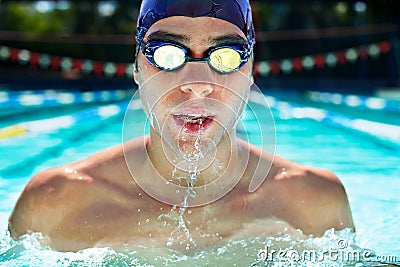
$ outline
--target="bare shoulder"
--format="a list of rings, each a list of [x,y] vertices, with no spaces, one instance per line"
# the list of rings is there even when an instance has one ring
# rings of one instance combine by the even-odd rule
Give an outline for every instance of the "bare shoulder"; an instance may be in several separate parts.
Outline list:
[[[60,229],[64,227],[73,228],[77,226],[72,223],[78,216],[76,214],[83,214],[94,209],[89,207],[97,207],[100,200],[105,207],[119,207],[137,188],[133,182],[124,160],[122,144],[99,152],[85,159],[62,166],[46,170],[37,174],[30,180],[21,194],[14,208],[9,221],[9,229],[12,236],[16,238],[29,232],[40,232],[45,235],[52,236]],[[132,150],[136,150],[133,145]],[[117,210],[117,208],[111,209],[109,210]]]
[[[62,218],[62,214],[64,214],[74,205],[66,199],[77,199],[76,193],[74,193],[73,187],[74,183],[84,183],[85,181],[74,180],[73,175],[67,173],[63,167],[58,167],[41,172],[34,176],[25,187],[17,202],[9,221],[9,229],[12,236],[16,238],[28,232],[41,232],[45,234],[52,229],[58,224],[58,220]]]
[[[309,167],[288,161],[278,157],[274,161],[275,174],[271,182],[287,194],[286,200],[292,213],[300,217],[296,220],[304,232],[320,235],[330,228],[338,229],[350,228],[354,230],[354,226],[347,196],[345,189],[338,177],[332,172],[328,170]]]
[[[340,180],[332,171],[324,169],[316,168],[292,162],[285,159],[279,157],[275,157],[273,167],[276,171],[273,179],[276,181],[290,181],[292,186],[299,186],[310,187],[313,191],[316,189],[315,193],[318,193],[322,191],[332,189],[334,194],[335,189],[341,191],[344,189],[342,184]]]

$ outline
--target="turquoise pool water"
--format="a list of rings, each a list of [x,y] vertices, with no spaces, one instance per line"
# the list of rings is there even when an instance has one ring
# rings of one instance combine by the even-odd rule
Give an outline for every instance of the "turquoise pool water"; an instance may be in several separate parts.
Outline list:
[[[336,233],[329,232],[322,238],[311,238],[305,241],[298,241],[287,236],[278,240],[265,237],[259,237],[249,240],[242,240],[229,243],[224,246],[190,256],[180,255],[153,250],[117,252],[110,249],[89,249],[75,253],[60,253],[38,246],[37,236],[27,236],[24,240],[17,242],[10,239],[7,232],[7,220],[20,193],[32,175],[45,169],[83,158],[105,148],[121,143],[123,113],[102,121],[98,120],[64,129],[47,133],[29,133],[17,137],[0,140],[0,266],[166,266],[233,266],[263,266],[257,260],[260,249],[264,249],[266,243],[282,247],[295,247],[304,244],[322,250],[330,244],[335,243],[344,239],[353,246],[374,251],[375,255],[387,261],[400,260],[400,180],[400,147],[386,145],[378,140],[349,131],[345,128],[335,127],[306,118],[300,119],[289,116],[282,110],[276,107],[273,111],[276,127],[276,153],[290,160],[316,167],[330,169],[340,178],[347,191],[357,231],[356,235],[344,231]],[[95,105],[85,104],[67,108],[54,107],[32,111],[27,109],[0,111],[1,127],[32,120],[42,119],[59,116],[90,108]],[[330,109],[383,122],[398,122],[398,114],[386,113],[382,111],[364,111],[360,114],[350,109],[340,109],[318,103],[318,108]],[[328,265],[303,262],[297,266],[343,266],[332,262]],[[251,138],[254,121],[247,121],[244,115],[244,122]],[[301,99],[296,100],[303,105],[316,105]],[[138,112],[138,121],[145,118]],[[279,266],[296,266],[294,265],[275,265]]]

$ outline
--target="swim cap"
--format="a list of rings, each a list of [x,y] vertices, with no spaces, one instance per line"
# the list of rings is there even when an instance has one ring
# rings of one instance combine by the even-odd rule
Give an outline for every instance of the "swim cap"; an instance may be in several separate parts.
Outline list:
[[[227,21],[239,27],[245,35],[250,43],[251,44],[255,44],[255,35],[250,4],[249,5],[249,0],[143,0],[137,22],[136,45],[136,56],[138,52],[140,44],[149,28],[155,23],[160,20],[168,17],[175,16],[201,17],[205,16],[217,18]]]

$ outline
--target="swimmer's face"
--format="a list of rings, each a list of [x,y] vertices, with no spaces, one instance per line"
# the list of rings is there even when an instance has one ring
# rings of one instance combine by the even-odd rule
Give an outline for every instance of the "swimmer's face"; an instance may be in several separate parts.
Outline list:
[[[170,71],[163,71],[151,64],[140,50],[137,60],[137,69],[134,74],[135,80],[139,85],[141,98],[148,116],[154,121],[153,126],[158,134],[162,136],[163,141],[176,151],[183,151],[188,144],[193,143],[198,137],[211,139],[214,144],[218,144],[224,134],[232,134],[235,130],[235,125],[244,107],[252,80],[252,61],[251,57],[239,70],[226,74],[221,74],[211,69],[207,63],[188,62],[179,69]],[[206,50],[221,45],[239,45],[248,42],[242,31],[235,25],[220,19],[205,17],[190,18],[181,16],[179,17],[170,17],[159,21],[152,26],[145,35],[144,42],[154,41],[169,42],[187,48],[192,58],[204,58]],[[152,86],[146,88],[146,84],[152,84]],[[154,83],[149,82],[153,80],[159,79]],[[236,85],[230,88],[229,84]],[[236,86],[241,83],[244,86]]]

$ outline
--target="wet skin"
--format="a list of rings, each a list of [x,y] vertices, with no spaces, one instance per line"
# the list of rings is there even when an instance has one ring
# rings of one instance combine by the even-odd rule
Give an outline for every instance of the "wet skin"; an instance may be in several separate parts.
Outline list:
[[[59,251],[74,251],[88,247],[109,246],[118,249],[126,245],[130,246],[141,245],[165,248],[171,233],[177,226],[176,221],[159,215],[168,214],[175,218],[180,209],[171,210],[171,206],[155,199],[142,190],[133,178],[126,164],[125,157],[141,163],[142,168],[134,175],[142,175],[151,181],[155,174],[155,169],[166,179],[170,178],[174,166],[165,158],[164,149],[174,150],[173,145],[176,141],[176,132],[167,131],[162,138],[159,132],[152,128],[149,136],[129,141],[125,146],[125,153],[122,145],[107,149],[85,159],[39,173],[31,179],[19,199],[9,221],[10,234],[15,238],[30,232],[42,232],[47,238],[47,244]],[[207,205],[188,208],[184,218],[196,245],[192,244],[190,251],[203,249],[226,242],[230,239],[250,237],[262,234],[277,235],[285,231],[300,229],[304,235],[322,235],[326,229],[354,228],[346,193],[338,178],[329,171],[303,166],[273,155],[262,153],[260,149],[236,138],[234,128],[227,132],[216,124],[208,127],[207,134],[217,142],[217,160],[224,166],[240,164],[242,155],[249,155],[239,182],[230,192],[220,199]],[[160,21],[153,25],[146,35],[148,37],[155,33],[166,32],[185,37],[179,40],[191,49],[192,57],[202,57],[205,50],[221,37],[234,35],[245,38],[242,32],[235,26],[219,19],[203,18],[172,17]],[[192,98],[212,98],[228,105],[235,105],[236,101],[231,92],[215,86],[211,88],[199,85],[188,88],[175,88],[159,98],[157,114],[161,121],[173,124],[174,120],[170,118],[170,111],[183,101]],[[262,185],[253,194],[247,190],[258,162],[272,166]],[[138,69],[134,76],[139,85],[160,71],[148,63],[145,57],[140,53],[138,59]],[[200,174],[197,184],[205,184],[213,174],[211,166]],[[186,241],[183,236],[172,248],[185,251]],[[238,72],[251,78],[251,61]],[[218,119],[228,124],[231,118],[227,115]],[[228,171],[227,177],[236,175]]]

